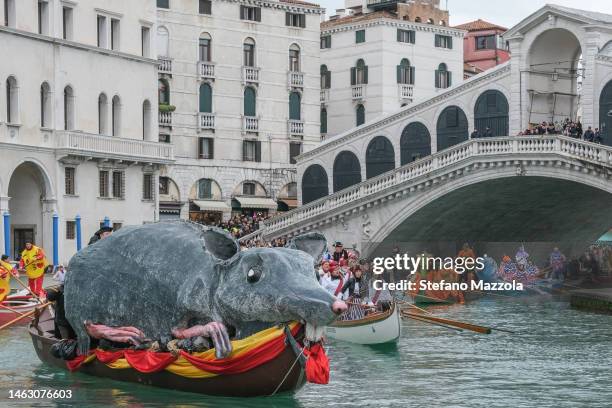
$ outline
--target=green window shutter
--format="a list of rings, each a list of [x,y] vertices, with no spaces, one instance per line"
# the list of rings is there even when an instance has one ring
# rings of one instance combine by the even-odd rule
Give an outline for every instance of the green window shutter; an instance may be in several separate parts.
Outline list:
[[[368,65],[364,66],[364,84],[368,84],[368,66],[366,66]]]
[[[412,85],[414,85],[415,81],[415,67],[413,66],[412,66],[408,68],[410,68],[410,79],[409,83]]]
[[[255,10],[255,21],[260,22],[261,22],[261,8],[259,7],[258,6]]]
[[[440,88],[440,78],[439,71],[437,70],[435,70],[435,88]]]
[[[209,84],[204,83],[200,87],[200,98],[199,109],[201,113],[212,113],[212,90]]]
[[[306,26],[306,18],[305,14],[301,14],[303,15],[300,15],[300,26],[301,28],[305,28]]]
[[[286,12],[286,26],[290,26],[291,24],[291,14],[288,12]]]
[[[435,37],[435,47],[440,47],[441,45],[441,41],[440,36],[436,34]]]
[[[261,141],[256,141],[255,144],[256,151],[255,152],[256,157],[255,158],[256,160],[254,161],[259,162],[261,162]]]
[[[239,17],[240,19],[244,19],[245,12],[244,14],[244,12],[245,6],[241,5],[239,9],[239,14],[240,12]]]
[[[250,87],[246,87],[244,93],[244,116],[256,116],[256,97],[254,89]]]
[[[247,149],[248,141],[243,141],[243,161],[246,161],[247,157]]]
[[[327,48],[331,48],[332,44],[332,37],[333,36],[329,35],[326,40],[327,42]]]
[[[356,112],[356,125],[359,126],[365,123],[365,109],[363,105],[358,105]]]
[[[401,35],[402,31],[401,29],[397,29],[397,41],[400,42],[401,40]]]
[[[329,89],[331,88],[331,71],[327,71],[326,74],[326,88]]]
[[[324,134],[327,133],[327,113],[326,109],[321,109],[320,114],[320,133]]]
[[[402,79],[401,77],[402,71],[402,67],[401,65],[397,65],[396,68],[397,82],[398,84],[402,83]]]
[[[300,97],[299,93],[295,92],[291,92],[290,94],[289,101],[289,118],[292,120],[301,120],[300,107]]]
[[[356,69],[355,67],[351,67],[351,85],[355,85],[356,83]]]
[[[448,47],[449,49],[453,49],[453,38],[449,36],[448,39]]]
[[[416,35],[415,31],[410,31],[410,36],[409,34],[410,41],[409,39],[410,43],[415,44],[415,35]]]
[[[453,86],[452,85],[452,72],[448,71],[450,72],[447,72],[447,87]]]
[[[209,141],[209,149],[210,159],[214,159],[214,139],[210,138]]]

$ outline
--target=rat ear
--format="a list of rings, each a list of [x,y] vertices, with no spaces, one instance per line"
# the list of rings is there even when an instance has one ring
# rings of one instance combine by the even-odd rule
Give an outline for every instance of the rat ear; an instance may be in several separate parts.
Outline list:
[[[237,241],[228,233],[218,228],[211,227],[202,232],[205,245],[205,249],[215,257],[222,260],[227,260],[231,258],[239,252],[239,246]]]
[[[286,245],[287,248],[300,250],[309,254],[313,257],[317,264],[320,260],[327,247],[327,241],[324,235],[316,232],[313,232],[298,236],[290,240]]]

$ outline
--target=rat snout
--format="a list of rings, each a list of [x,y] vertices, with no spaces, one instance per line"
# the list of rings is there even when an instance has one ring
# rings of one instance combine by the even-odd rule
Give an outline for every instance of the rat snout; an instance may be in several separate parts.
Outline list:
[[[331,307],[333,312],[337,315],[341,315],[342,313],[346,312],[348,307],[344,301],[336,299],[333,303]]]

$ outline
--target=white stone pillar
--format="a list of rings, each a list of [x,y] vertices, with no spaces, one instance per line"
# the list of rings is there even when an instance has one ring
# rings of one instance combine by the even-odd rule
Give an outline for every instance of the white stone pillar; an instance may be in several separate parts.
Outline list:
[[[51,262],[53,251],[53,215],[57,212],[61,220],[62,218],[58,211],[56,199],[43,199],[42,204],[42,220],[41,231],[39,231],[37,235],[42,238],[42,242],[37,242],[36,245],[42,245],[48,260]],[[63,230],[60,221],[59,230],[60,230],[58,244],[61,248],[64,243],[61,232]],[[58,253],[62,253],[60,249]]]
[[[509,131],[510,135],[516,135],[522,130],[526,128],[528,119],[527,115],[528,101],[528,94],[524,91],[527,85],[521,81],[527,78],[521,73],[525,58],[521,53],[522,37],[517,37],[509,40],[510,51],[512,56],[510,61],[511,77],[511,81],[509,117]]]
[[[594,118],[595,107],[594,105],[597,100],[596,93],[599,92],[599,86],[595,82],[595,57],[598,52],[598,45],[600,37],[599,32],[588,31],[585,39],[584,50],[582,50],[583,60],[584,75],[580,97],[582,108],[582,122],[584,130],[589,126],[598,127],[598,118]]]

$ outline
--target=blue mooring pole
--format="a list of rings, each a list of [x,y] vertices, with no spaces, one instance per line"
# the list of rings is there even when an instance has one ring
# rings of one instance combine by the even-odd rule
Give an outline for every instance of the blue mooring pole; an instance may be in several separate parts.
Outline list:
[[[5,254],[12,258],[11,254],[10,235],[10,216],[9,212],[4,212],[3,216],[4,236],[4,246]]]
[[[103,222],[105,227],[110,227],[110,220],[108,216],[105,216]]]
[[[81,222],[81,218],[78,214],[75,218],[76,238],[76,246],[77,252],[81,250],[82,246],[82,237]]]
[[[59,217],[56,212],[53,216],[53,265],[56,266],[59,264]]]

